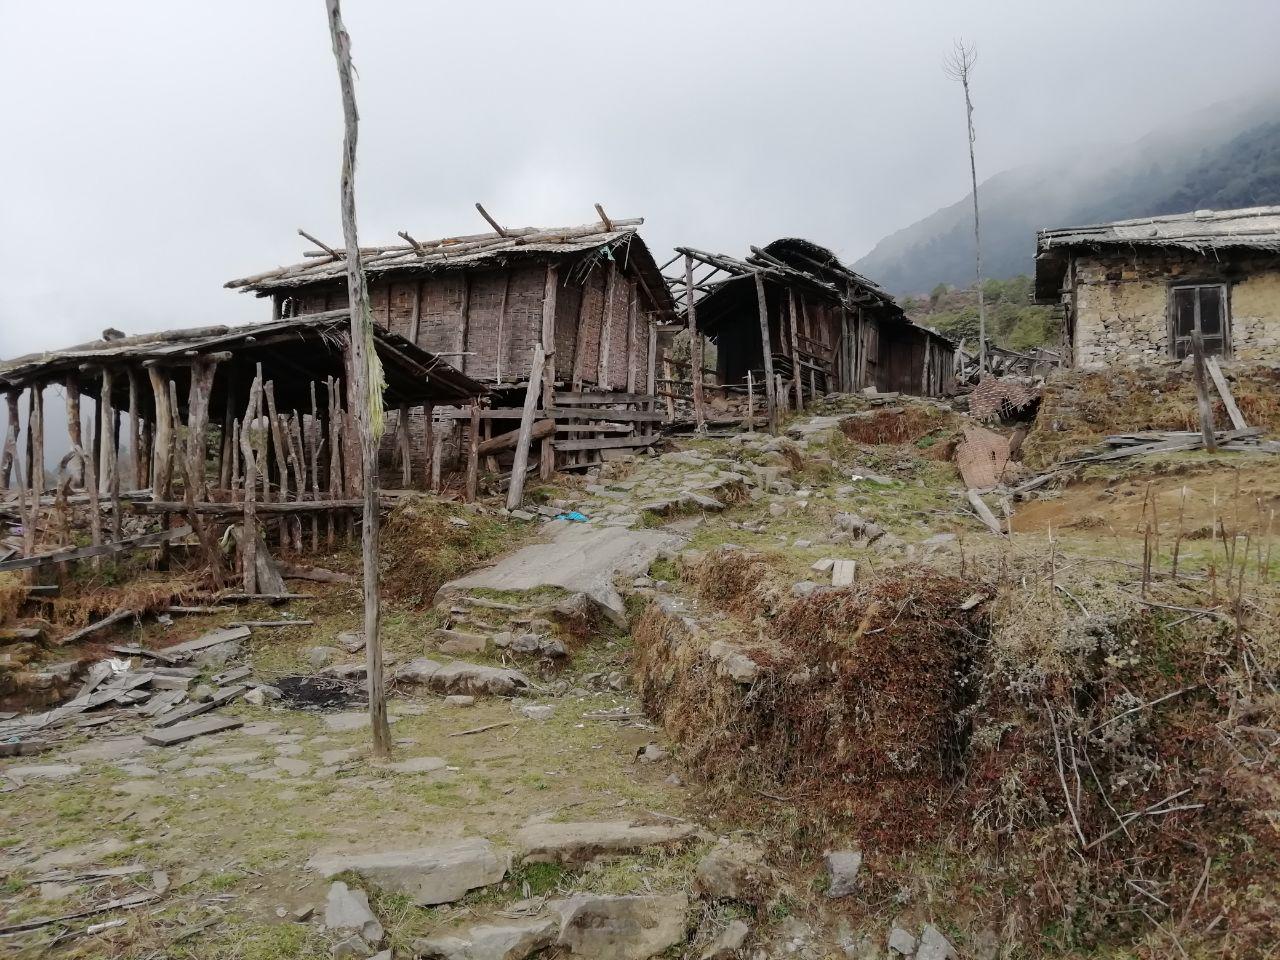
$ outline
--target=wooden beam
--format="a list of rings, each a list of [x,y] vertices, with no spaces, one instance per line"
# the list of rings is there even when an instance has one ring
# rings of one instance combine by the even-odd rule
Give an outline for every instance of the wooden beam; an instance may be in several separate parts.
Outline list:
[[[1248,424],[1235,401],[1227,381],[1221,370],[1217,357],[1208,355],[1205,359],[1205,366],[1222,400],[1226,411],[1234,429],[1240,430],[1248,428]]]
[[[507,237],[508,233],[486,210],[481,203],[477,202],[475,204],[476,209],[500,237]]]
[[[44,413],[43,395],[44,385],[40,382],[33,382],[30,387],[30,408],[28,430],[31,447],[31,463],[29,477],[35,503],[38,504],[38,498],[43,495],[46,483],[44,457]]]
[[[658,436],[642,437],[617,437],[593,439],[556,440],[555,445],[559,451],[572,451],[595,450],[622,448],[634,448],[650,446],[659,441]]]
[[[541,378],[545,359],[542,344],[538,342],[534,349],[532,364],[515,452],[507,501],[508,510],[516,510],[522,501],[526,470],[528,465],[528,451],[533,422],[533,414],[537,404]]]
[[[596,376],[597,385],[604,390],[610,389],[609,371],[611,347],[611,339],[617,278],[616,261],[610,260],[608,265],[605,292],[605,298]]]
[[[482,441],[479,445],[477,453],[481,456],[490,456],[498,452],[515,447],[520,437],[521,429],[517,428]],[[555,421],[551,419],[540,419],[534,421],[530,434],[530,440],[540,440],[550,436],[555,432]]]
[[[1206,451],[1213,452],[1217,451],[1217,442],[1214,432],[1214,424],[1212,408],[1208,394],[1202,336],[1199,329],[1193,329],[1191,339],[1194,363],[1194,378],[1200,422]]]
[[[184,537],[192,533],[190,526],[182,526],[165,530],[94,546],[67,548],[26,557],[0,561],[0,572],[38,567],[44,565],[113,554],[156,545]]]

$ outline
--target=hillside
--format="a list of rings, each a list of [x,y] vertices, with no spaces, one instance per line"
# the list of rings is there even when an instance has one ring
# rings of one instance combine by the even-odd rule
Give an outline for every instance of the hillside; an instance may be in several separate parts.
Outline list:
[[[1185,118],[1175,127],[1154,131],[1131,145],[1079,150],[1069,159],[1001,172],[981,183],[984,275],[1004,279],[1032,271],[1035,232],[1043,227],[1081,224],[1204,208],[1223,208],[1280,203],[1280,123],[1274,120],[1280,98],[1273,96],[1251,102],[1219,106]],[[973,281],[971,199],[966,197],[887,237],[854,266],[895,293],[921,293],[941,282],[962,287]]]
[[[1038,346],[1057,347],[1061,330],[1052,307],[1031,304],[1032,279],[1024,274],[1005,280],[987,279],[983,287],[987,312],[989,338],[995,345],[1013,350],[1024,351]],[[901,303],[909,318],[917,324],[935,329],[954,340],[966,339],[970,350],[975,349],[979,326],[977,295],[974,287],[954,288],[939,283],[927,296],[906,296]]]

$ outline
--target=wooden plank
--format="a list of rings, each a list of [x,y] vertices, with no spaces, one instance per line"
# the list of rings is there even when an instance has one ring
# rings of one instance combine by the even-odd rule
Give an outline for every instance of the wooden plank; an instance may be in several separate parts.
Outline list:
[[[136,645],[111,645],[106,648],[111,652],[124,656],[136,656],[147,659],[153,659],[165,664],[173,665],[181,662],[181,658],[172,655],[166,652],[158,651]]]
[[[209,701],[192,704],[158,720],[155,725],[156,729],[174,726],[215,709],[242,695],[247,691],[248,687],[243,685],[239,685],[218,690]]]
[[[1238,430],[1248,428],[1248,424],[1238,407],[1220,367],[1218,357],[1210,356],[1205,358],[1205,366],[1223,402],[1224,406],[1234,428]]]
[[[503,450],[515,447],[519,441],[521,430],[517,428],[482,442],[477,449],[480,456],[488,456]],[[550,436],[555,430],[555,421],[550,419],[535,421],[530,433],[530,440],[540,439]]]
[[[250,630],[246,628],[219,628],[208,632],[195,639],[166,648],[166,652],[171,656],[176,655],[185,655],[228,642],[247,639],[250,635]]]
[[[235,729],[243,725],[243,721],[236,718],[221,716],[214,716],[175,724],[167,718],[158,721],[157,728],[143,734],[144,741],[149,744],[161,746],[172,746],[198,737]],[[178,715],[187,711],[177,711]],[[207,704],[199,704],[200,708]]]
[[[627,403],[640,403],[650,399],[650,395],[646,394],[618,392],[582,391],[557,392],[556,401],[559,405],[588,404]]]
[[[694,415],[698,431],[702,432],[705,428],[705,417],[703,393],[703,377],[701,373],[703,362],[702,341],[697,326],[692,276],[692,255],[685,254],[686,300],[686,316],[690,339],[691,361],[694,372],[691,376],[692,396]]]
[[[661,412],[649,410],[620,410],[604,407],[584,407],[578,408],[549,410],[544,413],[558,421],[597,420],[607,420],[621,422],[662,422],[665,418]]]
[[[1196,390],[1198,410],[1205,449],[1213,453],[1217,448],[1212,409],[1209,399],[1205,373],[1205,361],[1202,338],[1199,329],[1193,329],[1191,338],[1194,362],[1194,382]]]
[[[966,492],[966,497],[980,519],[993,533],[1003,536],[1004,531],[1000,523],[975,490],[971,489]]]
[[[598,450],[620,448],[636,448],[650,446],[658,442],[660,438],[656,436],[648,437],[627,437],[577,440],[555,440],[556,449],[563,451]]]
[[[184,537],[192,533],[190,526],[182,526],[177,528],[139,536],[101,545],[75,548],[66,548],[47,553],[0,562],[0,572],[30,568],[52,563],[59,563],[129,551],[156,545]]]

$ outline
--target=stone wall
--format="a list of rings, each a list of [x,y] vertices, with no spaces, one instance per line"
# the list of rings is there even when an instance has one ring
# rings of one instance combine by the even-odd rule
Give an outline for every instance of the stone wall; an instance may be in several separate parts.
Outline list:
[[[1253,362],[1280,362],[1280,257],[1255,253],[1221,254],[1217,258],[1202,256],[1190,251],[1135,250],[1122,253],[1082,254],[1075,257],[1075,365],[1086,369],[1110,365],[1137,366],[1171,361],[1167,305],[1170,282],[1227,282],[1231,320],[1233,358]]]

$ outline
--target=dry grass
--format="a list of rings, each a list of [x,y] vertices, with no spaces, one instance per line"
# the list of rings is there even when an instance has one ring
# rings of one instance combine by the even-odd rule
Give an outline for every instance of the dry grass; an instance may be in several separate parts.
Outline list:
[[[849,418],[841,422],[841,430],[853,442],[865,444],[903,444],[914,443],[929,434],[949,426],[953,419],[951,415],[934,407],[921,404],[912,404],[904,407],[874,410],[868,413]]]

